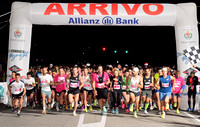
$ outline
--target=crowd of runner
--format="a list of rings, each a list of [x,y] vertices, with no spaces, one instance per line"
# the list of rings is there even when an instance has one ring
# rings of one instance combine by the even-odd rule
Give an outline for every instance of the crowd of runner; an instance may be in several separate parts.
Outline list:
[[[27,105],[33,108],[42,105],[42,114],[45,114],[55,107],[57,111],[63,112],[69,109],[73,109],[73,115],[76,116],[77,107],[81,107],[81,110],[87,112],[92,112],[94,107],[99,106],[100,115],[102,115],[109,110],[114,114],[119,114],[123,109],[127,113],[133,113],[133,115],[136,119],[138,111],[144,111],[145,114],[148,114],[149,110],[158,109],[157,115],[161,115],[161,118],[165,118],[166,114],[165,112],[171,109],[176,109],[176,113],[179,114],[180,103],[183,91],[184,91],[185,85],[188,85],[188,111],[194,111],[195,109],[196,85],[199,85],[198,79],[193,72],[189,75],[186,82],[184,80],[180,75],[180,71],[166,67],[161,67],[153,68],[148,65],[146,62],[143,67],[131,66],[126,65],[123,67],[119,64],[116,66],[108,65],[104,67],[102,65],[92,66],[89,64],[79,66],[75,64],[73,67],[59,66],[53,66],[52,64],[48,67],[43,67],[39,66],[35,67],[31,67],[25,79],[21,79],[20,73],[12,72],[12,78],[10,79],[8,87],[10,95],[12,99],[12,111],[16,112],[19,117],[22,107],[24,96],[27,96]],[[193,99],[193,106],[191,109],[191,96]],[[195,66],[195,68],[200,69]]]

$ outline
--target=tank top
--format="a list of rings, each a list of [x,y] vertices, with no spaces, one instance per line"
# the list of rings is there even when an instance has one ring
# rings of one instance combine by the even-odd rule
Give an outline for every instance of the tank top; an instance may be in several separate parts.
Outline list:
[[[167,92],[171,92],[172,85],[171,84],[171,79],[170,75],[166,75],[168,76],[165,78],[162,76],[158,77],[160,78],[160,85],[159,83],[160,87],[160,92],[167,93]]]
[[[135,92],[139,92],[139,87],[138,87],[135,85],[140,83],[139,82],[140,76],[137,76],[139,77],[135,80],[134,81],[133,77],[131,77],[130,86],[130,91]]]
[[[79,82],[79,74],[75,77],[72,75],[70,78],[70,83],[69,87],[74,88],[78,88],[80,83]]]
[[[149,92],[152,88],[150,85],[151,82],[152,84],[151,78],[152,80],[152,76],[151,76],[148,78],[147,79],[144,75],[143,81],[144,85],[142,90],[149,90]]]
[[[123,77],[123,84],[122,84],[122,90],[129,90],[129,89],[126,89],[126,85],[128,85],[129,86],[130,85],[130,82],[132,80],[128,79],[128,82],[127,83],[125,77]],[[128,83],[128,84],[127,84]]]
[[[83,76],[84,88],[87,90],[92,90],[92,86],[90,82],[91,82],[90,75],[89,73],[86,78],[83,74],[82,78]]]

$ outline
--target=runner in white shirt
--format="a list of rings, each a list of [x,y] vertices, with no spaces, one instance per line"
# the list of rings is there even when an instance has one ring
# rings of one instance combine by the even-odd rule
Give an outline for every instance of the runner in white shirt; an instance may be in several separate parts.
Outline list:
[[[44,66],[42,75],[39,76],[40,81],[38,82],[41,83],[41,93],[43,105],[43,109],[42,114],[46,114],[46,104],[45,99],[47,96],[48,104],[48,111],[50,111],[51,101],[51,90],[50,85],[53,85],[53,79],[51,75],[47,74],[47,71],[48,73],[46,66],[45,68]]]
[[[23,101],[23,97],[26,93],[26,90],[24,82],[21,80],[21,77],[19,73],[16,73],[15,78],[15,80],[10,83],[9,86],[9,91],[11,94],[12,92],[11,97],[13,100],[13,105],[14,103],[13,108],[14,106],[15,110],[18,105],[18,99],[19,101],[19,106],[18,110],[17,115],[20,116],[20,114],[22,107]]]
[[[92,86],[92,79],[91,81],[92,78],[90,74],[88,74],[88,68],[84,68],[83,77],[82,75],[84,84],[83,92],[84,96],[84,103],[85,109],[84,109],[87,113],[87,98],[89,101],[90,105],[89,109],[91,113],[93,109],[92,108],[92,95],[93,91]]]
[[[26,88],[26,92],[27,100],[29,103],[29,105],[33,107],[34,99],[34,95],[35,91],[34,87],[36,86],[35,81],[35,80],[32,76],[31,78],[31,74],[29,71],[27,74],[27,78],[24,79],[24,83]]]

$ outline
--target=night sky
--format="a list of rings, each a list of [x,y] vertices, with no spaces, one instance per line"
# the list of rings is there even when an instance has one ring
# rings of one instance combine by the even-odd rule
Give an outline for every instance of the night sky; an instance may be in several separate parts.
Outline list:
[[[176,65],[176,51],[175,34],[174,27],[170,26],[154,26],[150,27],[138,26],[140,27],[132,26],[59,26],[37,25],[33,25],[32,34],[31,57],[30,64],[33,65],[39,65],[37,64],[47,65],[50,63],[62,65],[70,64],[74,64],[80,62],[85,62],[107,64],[116,64],[116,61],[118,61],[122,64],[143,64],[145,61],[154,66],[171,65],[169,66]],[[4,28],[0,30],[1,44],[0,56],[0,60],[2,64],[6,64],[7,60],[8,47],[9,23]],[[121,0],[115,1],[107,0],[106,2],[100,1],[103,3],[167,3],[162,0]],[[0,6],[0,15],[10,11],[11,3],[14,1],[5,0],[1,0]],[[49,0],[48,1],[42,0],[20,0],[26,2],[55,2],[70,3],[69,0],[61,0],[57,1]],[[196,2],[193,0],[165,0],[169,3],[173,3],[194,2],[200,7],[200,1]],[[99,1],[77,0],[73,2],[80,3],[98,3]],[[9,19],[10,15],[8,15],[0,18],[0,22],[5,21]],[[102,47],[107,47],[105,52],[102,51]],[[7,23],[1,23],[0,27],[4,26]],[[198,6],[198,15],[199,13],[200,8]],[[128,50],[128,54],[125,53],[125,50]],[[114,50],[118,50],[115,55]]]

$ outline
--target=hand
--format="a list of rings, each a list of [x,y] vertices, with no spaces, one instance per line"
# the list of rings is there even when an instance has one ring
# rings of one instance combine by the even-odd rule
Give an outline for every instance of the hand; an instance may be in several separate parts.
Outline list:
[[[172,87],[172,92],[176,90],[174,89],[176,88]]]
[[[79,87],[80,91],[82,87],[80,85]]]
[[[183,93],[183,90],[181,88],[180,93]]]
[[[6,95],[8,95],[9,91],[8,92],[7,90]]]
[[[197,66],[193,65],[192,64],[193,68],[197,68],[195,67]]]
[[[95,88],[94,92],[94,96],[97,96],[97,92]]]

